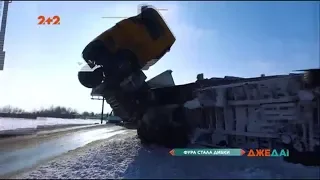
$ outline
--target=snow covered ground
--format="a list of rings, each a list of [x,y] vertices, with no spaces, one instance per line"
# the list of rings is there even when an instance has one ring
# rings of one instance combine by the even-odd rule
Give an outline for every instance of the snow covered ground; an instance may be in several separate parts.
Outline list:
[[[136,139],[134,131],[126,135],[118,135],[111,140],[95,142],[84,147],[70,152],[47,163],[43,164],[28,172],[18,175],[13,178],[51,178],[55,179],[60,178],[74,178],[78,179],[87,178],[93,179],[122,178],[184,178],[188,179],[195,178],[245,178],[249,179],[260,178],[275,178],[279,179],[290,178],[297,178],[301,179],[312,178],[319,178],[319,168],[315,167],[305,167],[301,165],[291,164],[285,162],[280,159],[272,158],[225,157],[173,157],[168,153],[170,149],[161,148],[157,147],[147,148],[141,146],[139,141]]]
[[[1,118],[0,116],[0,131],[9,130],[19,129],[24,128],[28,128],[28,129],[32,128],[36,128],[39,126],[47,126],[58,125],[77,124],[77,125],[84,124],[82,125],[89,124],[100,123],[100,120],[93,120],[87,119],[89,120],[77,119],[69,119],[49,118],[43,118],[31,119],[11,118]]]

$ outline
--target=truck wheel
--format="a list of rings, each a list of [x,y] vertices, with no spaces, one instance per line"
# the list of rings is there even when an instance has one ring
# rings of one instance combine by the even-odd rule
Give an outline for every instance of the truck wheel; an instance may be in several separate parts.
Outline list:
[[[150,144],[154,144],[167,147],[168,143],[168,138],[170,141],[170,133],[168,133],[168,125],[169,121],[167,124],[168,116],[165,114],[159,113],[159,111],[155,110],[150,110],[144,115],[143,119],[148,121],[149,125],[143,121],[139,121],[138,130],[137,129],[138,136],[142,143],[147,145]]]
[[[159,145],[163,146],[167,148],[182,148],[187,146],[189,142],[188,134],[188,130],[186,124],[184,111],[182,107],[178,107],[180,108],[175,109],[172,114],[171,113],[173,122],[169,122],[161,124],[162,125],[158,127],[158,131],[154,133],[156,133]]]
[[[186,120],[184,109],[183,107],[178,107],[173,113],[173,121],[178,125],[176,126],[172,126],[171,128],[171,132],[172,146],[174,146],[176,148],[181,148],[186,147],[189,143],[189,139],[188,134],[189,134],[187,125]]]
[[[314,69],[312,70],[306,71],[304,74],[304,75],[303,79],[306,84],[309,88],[312,88],[320,86],[320,82],[319,78],[320,74],[320,69]]]
[[[139,122],[138,124],[137,133],[138,137],[143,145],[148,145],[152,143],[151,138],[150,140],[150,135],[148,133],[148,128],[146,124],[142,122]]]
[[[319,150],[315,149],[315,151],[308,151],[302,142],[296,140],[289,137],[286,141],[282,141],[283,143],[283,147],[286,149],[288,149],[290,154],[289,157],[283,157],[283,160],[290,163],[297,164],[301,164],[305,166],[320,166]]]

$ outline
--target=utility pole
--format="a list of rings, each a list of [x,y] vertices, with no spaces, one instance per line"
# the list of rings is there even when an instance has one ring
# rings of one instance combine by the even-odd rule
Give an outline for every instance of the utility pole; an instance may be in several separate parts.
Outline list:
[[[104,104],[105,98],[103,97],[102,101],[102,105],[101,118],[101,125],[103,123],[104,109]]]
[[[7,21],[8,11],[9,3],[13,2],[11,1],[4,1],[3,5],[2,18],[1,22],[0,37],[0,70],[1,72],[4,68],[5,55],[4,46],[5,36]]]

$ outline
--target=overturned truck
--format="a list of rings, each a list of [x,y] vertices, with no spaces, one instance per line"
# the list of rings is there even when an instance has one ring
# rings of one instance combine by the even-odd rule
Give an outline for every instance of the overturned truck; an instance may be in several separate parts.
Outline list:
[[[306,79],[304,74],[288,74],[290,75],[269,76],[265,76],[253,78],[243,78],[231,77],[204,79],[199,79],[193,83],[183,85],[153,88],[149,93],[156,99],[160,99],[154,105],[149,107],[142,119],[140,128],[144,128],[145,135],[139,136],[142,140],[149,138],[149,142],[157,142],[157,139],[161,139],[163,145],[170,145],[174,147],[185,145],[191,141],[204,145],[217,147],[256,148],[290,148],[293,152],[319,152],[320,134],[320,88],[316,86],[311,86]]]
[[[86,46],[82,54],[87,66],[78,72],[78,79],[83,86],[93,89],[92,95],[102,96],[111,107],[115,115],[125,121],[136,125],[138,136],[143,144],[154,143],[171,148],[184,147],[191,141],[211,146],[221,146],[225,147],[250,148],[277,148],[285,146],[292,149],[292,152],[315,152],[319,146],[319,126],[320,108],[318,80],[319,75],[318,70],[308,71],[305,78],[303,74],[294,74],[278,76],[266,76],[254,78],[242,78],[232,77],[204,79],[199,76],[196,82],[175,86],[170,69],[148,81],[144,71],[154,64],[170,50],[176,40],[169,28],[159,13],[151,7],[144,7],[138,15],[123,20],[101,34]],[[205,140],[199,140],[202,136],[206,136]]]
[[[305,74],[294,74],[274,76],[265,76],[254,78],[225,78],[212,80],[214,85],[208,87],[195,89],[194,93],[195,99],[186,103],[192,109],[187,116],[190,117],[189,123],[195,123],[191,127],[199,127],[193,138],[194,141],[204,145],[212,146],[245,148],[276,149],[283,148],[290,149],[291,156],[290,161],[299,162],[308,165],[319,165],[320,161],[319,155],[320,121],[320,93],[318,85],[311,79],[313,75],[309,71]],[[200,117],[198,122],[193,120],[198,117]],[[198,138],[202,136],[206,138]]]
[[[147,82],[151,88],[148,95],[151,102],[141,119],[136,121],[138,135],[142,143],[147,144],[154,143],[171,148],[184,147],[191,142],[206,146],[213,147],[252,149],[279,149],[283,148],[290,149],[290,157],[288,161],[310,165],[319,165],[320,119],[320,88],[310,86],[305,79],[303,74],[294,74],[274,76],[265,76],[253,78],[241,78],[231,77],[204,79],[199,79],[195,82],[182,85],[174,85],[170,70],[165,72]],[[99,95],[99,88],[92,90],[92,95]]]

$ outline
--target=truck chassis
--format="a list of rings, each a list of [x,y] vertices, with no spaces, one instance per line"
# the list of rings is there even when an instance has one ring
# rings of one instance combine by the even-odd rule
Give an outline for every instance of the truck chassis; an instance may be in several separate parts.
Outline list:
[[[276,149],[283,148],[290,149],[292,157],[287,160],[292,162],[297,161],[306,165],[319,165],[320,161],[319,157],[320,121],[320,92],[318,87],[308,88],[307,87],[302,74],[292,74],[280,76],[264,77],[244,79],[241,78],[234,82],[229,84],[219,85],[197,89],[195,92],[196,99],[194,101],[198,103],[198,108],[186,116],[192,117],[192,113],[198,111],[202,111],[202,127],[198,125],[206,137],[198,143],[210,146],[218,146],[242,148],[261,148]],[[201,137],[200,132],[196,137]]]
[[[153,143],[170,148],[185,147],[191,142],[207,146],[218,147],[230,147],[246,149],[251,148],[262,148],[275,149],[284,148],[289,149],[292,156],[288,161],[310,165],[319,165],[319,154],[320,124],[320,92],[318,87],[308,88],[303,80],[303,74],[289,74],[291,75],[272,76],[252,78],[215,78],[208,80],[199,80],[193,83],[175,86],[152,88],[144,92],[144,97],[148,97],[148,103],[140,117],[126,120],[136,124],[138,136],[143,144],[149,144]],[[113,98],[113,111],[125,102],[120,102]],[[110,99],[106,101],[110,104]],[[310,162],[312,158],[315,162]],[[299,159],[296,157],[305,157]]]

